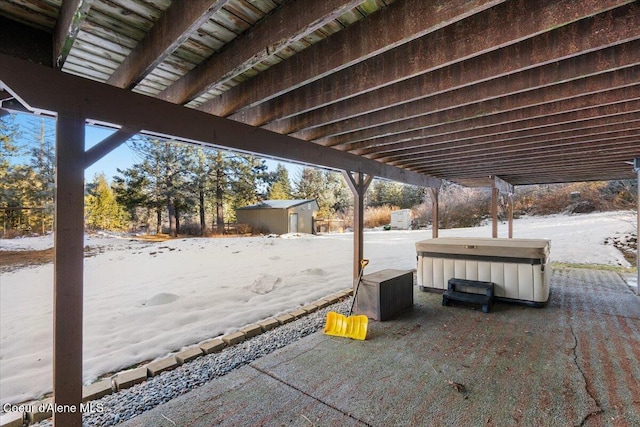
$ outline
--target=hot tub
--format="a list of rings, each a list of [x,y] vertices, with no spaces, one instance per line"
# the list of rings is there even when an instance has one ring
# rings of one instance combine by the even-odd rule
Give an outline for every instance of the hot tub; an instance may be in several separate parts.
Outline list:
[[[544,305],[548,301],[550,290],[549,286],[551,273],[549,265],[550,240],[542,239],[467,238],[448,237],[425,240],[416,243],[418,259],[417,266],[417,284],[422,291],[447,289],[449,279],[454,278],[495,283],[494,289],[495,299],[510,301],[536,306]],[[475,292],[470,287],[467,292]]]

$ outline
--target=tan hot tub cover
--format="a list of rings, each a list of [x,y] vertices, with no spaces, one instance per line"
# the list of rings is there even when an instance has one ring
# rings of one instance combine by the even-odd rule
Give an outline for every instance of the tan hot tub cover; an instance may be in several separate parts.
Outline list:
[[[548,268],[550,248],[550,240],[544,239],[465,238],[460,237],[445,237],[416,242],[416,247],[418,258],[418,284],[421,290],[438,289],[447,289],[448,279],[453,278],[495,282],[495,296],[501,299],[538,305],[546,303],[549,296],[549,286],[550,272]]]

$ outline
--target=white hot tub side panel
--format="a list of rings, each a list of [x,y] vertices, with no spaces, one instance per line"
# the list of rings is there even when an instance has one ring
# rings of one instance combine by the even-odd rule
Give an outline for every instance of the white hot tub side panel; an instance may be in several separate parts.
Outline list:
[[[497,297],[537,302],[546,302],[549,295],[549,284],[550,272],[548,262],[543,265],[534,265],[522,263],[496,262],[433,257],[418,255],[418,285],[422,287],[446,290],[448,286],[448,280],[454,278],[492,282],[496,285],[494,292]],[[473,288],[461,289],[468,292],[482,292]]]

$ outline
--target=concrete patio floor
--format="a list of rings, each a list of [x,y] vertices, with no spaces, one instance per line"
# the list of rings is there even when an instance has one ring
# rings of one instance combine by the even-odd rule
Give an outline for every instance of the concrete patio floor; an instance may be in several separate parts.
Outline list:
[[[582,269],[562,269],[553,271],[551,300],[546,307],[539,309],[497,303],[488,315],[467,306],[442,307],[440,294],[421,292],[415,287],[413,308],[390,322],[370,322],[367,341],[355,341],[316,333],[126,422],[122,426],[370,426],[640,426],[640,298],[634,294],[617,273]]]

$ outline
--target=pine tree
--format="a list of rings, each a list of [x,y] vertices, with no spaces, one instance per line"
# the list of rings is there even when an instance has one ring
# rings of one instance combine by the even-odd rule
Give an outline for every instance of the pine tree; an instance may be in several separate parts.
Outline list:
[[[3,236],[7,229],[15,228],[22,219],[22,213],[19,209],[22,204],[22,197],[19,196],[16,187],[22,182],[22,177],[18,176],[16,168],[10,160],[11,158],[19,156],[21,153],[20,147],[17,143],[20,133],[19,128],[15,120],[15,114],[11,114],[0,118],[0,203],[3,227]]]
[[[53,224],[54,167],[54,142],[53,121],[49,119],[28,117],[26,130],[22,131],[16,121],[16,115],[9,115],[0,120],[1,157],[0,164],[0,177],[2,184],[0,188],[0,204],[3,208],[3,223],[6,228],[20,228],[25,230],[43,232]]]
[[[210,164],[207,160],[207,154],[203,148],[199,147],[195,151],[195,157],[197,161],[194,166],[193,174],[194,176],[194,182],[198,192],[198,208],[200,228],[200,236],[206,236],[206,207],[205,207],[207,188],[208,183],[211,177],[211,169]]]
[[[131,220],[137,224],[141,219],[137,212],[139,208],[145,209],[147,212],[152,211],[156,211],[156,207],[146,193],[146,189],[148,185],[148,181],[140,169],[132,168],[125,170],[117,169],[118,175],[113,177],[113,190],[117,201],[126,211]]]
[[[18,125],[16,122],[16,114],[10,114],[0,118],[0,173],[6,171],[11,165],[10,158],[19,156],[21,152],[20,146],[18,145],[17,141],[20,136],[20,130]]]
[[[265,162],[253,156],[241,154],[243,155],[235,155],[230,158],[229,168],[226,173],[229,178],[229,187],[233,212],[239,207],[241,207],[253,204],[264,198],[264,194],[261,193],[259,189],[263,187],[268,177],[267,168]]]
[[[270,173],[268,177],[269,181],[269,185],[267,193],[267,199],[272,200],[286,200],[292,198],[292,189],[287,169],[283,165],[279,163],[274,172]]]
[[[372,185],[367,205],[375,207],[387,205],[388,206],[399,206],[402,198],[401,196],[402,188],[399,184],[392,182],[380,180],[375,180]]]
[[[368,205],[374,207],[387,205],[397,207],[401,209],[409,209],[422,203],[424,192],[422,188],[398,183],[380,180],[374,180],[369,194]]]
[[[193,149],[177,142],[140,137],[132,142],[132,147],[139,157],[141,161],[123,172],[124,177],[117,178],[118,186],[118,195],[121,199],[126,195],[126,191],[122,187],[122,183],[136,184],[137,188],[130,191],[131,195],[143,196],[144,203],[148,208],[156,209],[157,221],[157,232],[161,231],[163,206],[165,208],[169,222],[169,234],[176,237],[180,230],[180,214],[188,213],[195,204],[195,193],[191,187],[193,185],[190,167],[193,157]],[[131,208],[130,204],[126,202],[126,207]]]
[[[294,197],[302,199],[315,199],[319,207],[318,217],[330,218],[337,212],[345,210],[351,202],[350,190],[347,187],[343,177],[339,173],[305,167],[296,181],[295,186]]]
[[[401,196],[402,203],[398,206],[403,209],[410,209],[421,204],[424,200],[425,196],[425,189],[421,187],[409,185],[402,185]]]
[[[218,232],[223,234],[225,222],[234,219],[235,208],[256,202],[264,197],[263,191],[268,175],[265,162],[249,155],[234,154],[181,144],[171,141],[162,141],[140,138],[131,143],[140,161],[127,170],[118,170],[119,176],[114,177],[117,200],[136,218],[135,213],[140,205],[157,213],[158,233],[162,222],[162,212],[165,211],[169,220],[171,234],[176,236],[180,229],[180,218],[185,217],[190,218],[194,212],[199,217],[200,235],[206,235],[206,211],[208,207],[215,206],[215,221]]]
[[[225,210],[225,196],[227,192],[228,184],[228,180],[226,175],[226,171],[228,166],[228,161],[227,157],[223,152],[218,150],[214,154],[213,161],[214,183],[215,205],[216,228],[219,235],[224,233],[225,216],[224,214]]]
[[[88,186],[89,190],[85,198],[85,222],[88,228],[103,230],[121,230],[126,228],[128,223],[128,216],[124,208],[117,203],[115,194],[105,178],[104,174],[99,174],[94,177],[92,184]]]
[[[29,126],[26,131],[27,140],[29,141],[29,152],[31,156],[30,165],[35,174],[35,179],[31,184],[30,190],[33,207],[38,208],[37,214],[33,216],[40,229],[51,228],[53,224],[55,184],[55,136],[54,121],[40,117],[32,117],[29,121]]]
[[[332,196],[330,209],[334,214],[338,212],[345,212],[348,208],[353,206],[353,195],[346,183],[345,179],[341,173],[329,171],[325,171],[327,182],[327,187]]]

